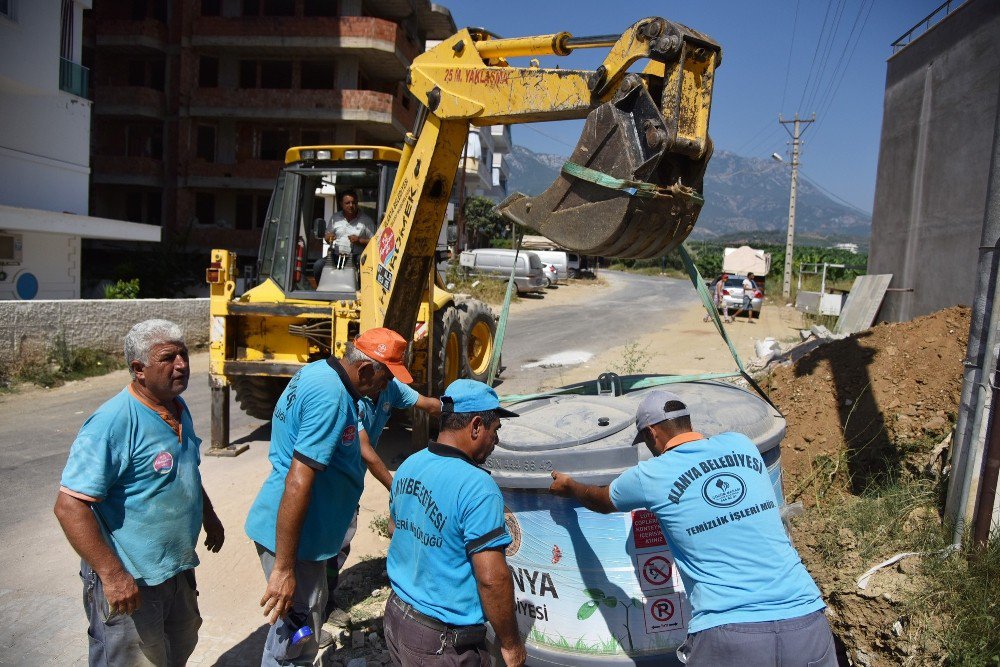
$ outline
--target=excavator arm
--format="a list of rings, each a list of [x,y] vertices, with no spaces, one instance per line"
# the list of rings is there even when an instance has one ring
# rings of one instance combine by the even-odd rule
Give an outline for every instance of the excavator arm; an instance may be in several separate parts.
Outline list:
[[[588,255],[641,258],[659,256],[680,244],[689,234],[700,210],[703,174],[712,150],[708,129],[714,71],[720,63],[721,49],[711,39],[679,24],[655,17],[638,21],[620,36],[574,37],[568,33],[500,40],[483,30],[464,29],[414,60],[406,84],[423,106],[414,132],[408,133],[380,234],[370,242],[361,262],[362,330],[383,325],[408,336],[412,333],[434,259],[435,247],[469,127],[587,118],[581,139],[556,182],[537,198],[514,193],[498,207],[509,218],[541,233],[564,247]],[[595,71],[509,66],[509,57],[565,55],[582,48],[609,48],[604,61]],[[641,73],[629,72],[638,61],[647,61]]]

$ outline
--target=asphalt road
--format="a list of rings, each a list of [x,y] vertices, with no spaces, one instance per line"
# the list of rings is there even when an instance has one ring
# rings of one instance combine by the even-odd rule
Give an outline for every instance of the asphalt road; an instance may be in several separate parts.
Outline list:
[[[569,305],[538,309],[510,317],[503,349],[503,363],[507,369],[500,378],[504,381],[497,387],[500,394],[530,393],[553,378],[553,366],[557,366],[562,355],[571,361],[581,353],[596,354],[663,327],[663,313],[698,303],[698,297],[688,281],[606,271],[600,273],[608,283],[608,288],[594,291],[593,298]],[[602,371],[595,371],[595,379]]]
[[[609,287],[593,291],[593,298],[571,305],[536,309],[509,319],[502,360],[507,368],[499,391],[506,394],[530,392],[553,374],[552,367],[522,367],[563,352],[582,352],[594,354],[659,327],[663,321],[655,316],[673,307],[686,306],[696,302],[696,295],[685,281],[610,272],[601,272]],[[77,382],[51,391],[35,390],[0,398],[0,508],[0,535],[16,524],[37,517],[48,522],[60,475],[71,442],[86,417],[129,382],[125,371]],[[196,431],[206,440],[209,433],[209,391],[207,379],[207,354],[194,354],[191,381],[183,397],[191,405]],[[231,438],[236,441],[262,424],[246,415],[233,403],[231,407]]]

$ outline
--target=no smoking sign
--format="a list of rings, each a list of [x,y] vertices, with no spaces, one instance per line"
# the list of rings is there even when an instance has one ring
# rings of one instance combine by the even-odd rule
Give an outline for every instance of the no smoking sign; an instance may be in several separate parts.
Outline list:
[[[640,585],[643,592],[651,592],[665,590],[671,590],[675,589],[673,561],[663,551],[653,553],[635,555]]]

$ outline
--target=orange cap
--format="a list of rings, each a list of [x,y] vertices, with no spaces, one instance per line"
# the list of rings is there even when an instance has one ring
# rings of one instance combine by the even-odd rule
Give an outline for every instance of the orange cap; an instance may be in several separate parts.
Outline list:
[[[404,363],[407,345],[407,341],[396,332],[387,328],[375,328],[366,331],[355,338],[354,343],[356,348],[372,359],[385,364],[396,379],[406,384],[412,383],[413,379]]]

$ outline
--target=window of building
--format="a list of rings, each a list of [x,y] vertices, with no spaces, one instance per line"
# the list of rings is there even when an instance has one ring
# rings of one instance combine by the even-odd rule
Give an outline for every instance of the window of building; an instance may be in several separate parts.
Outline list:
[[[126,193],[125,204],[125,217],[127,221],[134,222],[142,222],[143,204],[143,197],[141,192],[130,192]]]
[[[132,86],[145,86],[146,82],[146,62],[139,60],[130,60],[127,64],[127,85]]]
[[[125,126],[125,155],[129,157],[140,157],[156,159],[162,159],[162,124],[136,124]]]
[[[196,157],[211,162],[216,161],[216,127],[209,125],[199,125],[197,129],[196,146]]]
[[[213,225],[216,223],[215,200],[215,195],[211,193],[200,192],[195,194],[195,215],[199,224],[206,225]]]
[[[334,130],[326,129],[321,130],[315,129],[302,129],[300,133],[300,145],[310,145],[314,146],[336,144]]]
[[[161,91],[165,90],[165,60],[153,60],[149,62],[149,87]]]
[[[201,0],[201,16],[221,16],[221,0]]]
[[[257,62],[253,60],[241,60],[240,64],[239,87],[248,89],[257,87]]]
[[[301,64],[301,89],[331,89],[335,88],[335,70],[333,61],[303,61]]]
[[[292,78],[292,61],[276,61],[268,60],[260,62],[260,87],[267,89],[286,89],[291,88]]]
[[[262,227],[267,210],[269,195],[260,193],[256,194],[237,194],[235,202],[235,228],[242,230],[252,230]]]
[[[0,0],[0,15],[10,20],[15,20],[15,4],[16,0]]]
[[[214,57],[202,56],[199,60],[199,86],[205,88],[214,88],[218,87],[219,64],[219,59]]]
[[[243,16],[260,16],[260,0],[243,0],[242,5],[242,12]]]
[[[132,20],[140,21],[147,18],[147,0],[132,0],[131,5],[131,16]]]
[[[263,15],[268,16],[294,16],[295,3],[294,0],[263,0]]]
[[[160,191],[147,192],[146,202],[147,206],[144,220],[147,224],[162,225],[162,197]]]
[[[72,0],[63,0],[61,10],[61,24],[60,55],[62,59],[72,61],[74,54],[73,42],[74,32],[74,6]]]
[[[261,130],[260,135],[258,158],[264,160],[283,160],[286,152],[290,145],[289,138],[289,134],[287,130],[275,129],[277,130]]]
[[[333,17],[338,15],[337,8],[337,0],[305,0],[304,7],[304,15],[308,17],[312,16],[321,17]]]

